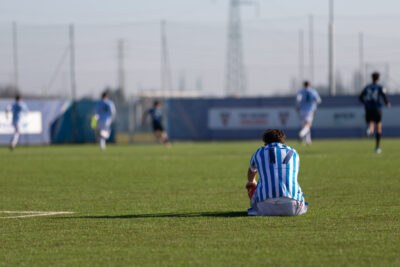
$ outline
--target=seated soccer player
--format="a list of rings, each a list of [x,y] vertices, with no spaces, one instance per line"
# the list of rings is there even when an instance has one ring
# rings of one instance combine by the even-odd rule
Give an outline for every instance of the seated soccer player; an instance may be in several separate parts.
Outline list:
[[[250,199],[251,208],[247,211],[249,215],[264,216],[294,216],[306,213],[308,205],[305,201],[301,188],[297,181],[299,169],[299,156],[295,149],[285,145],[286,137],[285,133],[277,129],[269,129],[264,132],[263,136],[264,146],[260,148],[253,154],[248,171],[248,182],[246,185]],[[257,184],[256,178],[257,172],[260,176]]]

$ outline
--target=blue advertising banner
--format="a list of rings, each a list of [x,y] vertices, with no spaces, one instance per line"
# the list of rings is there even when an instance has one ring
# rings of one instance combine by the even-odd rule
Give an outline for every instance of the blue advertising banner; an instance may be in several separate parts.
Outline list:
[[[300,127],[299,116],[295,108],[295,98],[283,97],[281,98],[249,98],[237,99],[233,98],[221,99],[168,99],[167,104],[167,127],[170,138],[178,140],[226,140],[259,139],[264,129],[277,128],[284,130],[289,138],[296,138]],[[312,131],[313,138],[360,137],[365,136],[365,128],[364,109],[357,96],[341,96],[337,97],[324,97],[315,115]],[[393,108],[384,108],[383,113],[384,136],[400,136],[400,95],[393,95],[389,97]]]
[[[49,100],[26,100],[25,103],[27,104],[29,111],[22,113],[20,124],[21,135],[18,143],[24,145],[33,144],[51,144],[51,126],[53,122],[65,112],[69,105],[69,101]],[[15,101],[12,99],[0,99],[0,145],[8,145],[12,137],[14,130],[11,123],[12,115],[6,112],[7,108]]]

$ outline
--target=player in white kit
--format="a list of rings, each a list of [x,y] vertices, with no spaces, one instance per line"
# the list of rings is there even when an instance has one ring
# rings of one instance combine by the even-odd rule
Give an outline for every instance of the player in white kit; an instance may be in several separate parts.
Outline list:
[[[105,150],[106,146],[106,140],[110,137],[111,131],[111,125],[116,113],[115,105],[112,101],[108,99],[108,95],[105,91],[102,95],[102,99],[96,104],[95,111],[95,117],[97,121],[95,129],[96,131],[96,135],[99,140],[101,150]]]
[[[16,146],[18,142],[20,134],[20,123],[21,117],[23,112],[27,112],[28,108],[26,104],[22,101],[21,96],[17,95],[15,98],[15,102],[11,105],[7,107],[6,111],[6,115],[8,118],[8,113],[12,111],[12,124],[14,128],[14,134],[10,142],[10,150],[12,151]]]
[[[304,88],[298,92],[296,99],[296,108],[299,113],[301,122],[302,128],[299,133],[299,138],[308,145],[311,145],[311,128],[314,116],[317,109],[317,106],[321,103],[321,99],[317,91],[311,88],[309,82],[305,80],[304,84]]]

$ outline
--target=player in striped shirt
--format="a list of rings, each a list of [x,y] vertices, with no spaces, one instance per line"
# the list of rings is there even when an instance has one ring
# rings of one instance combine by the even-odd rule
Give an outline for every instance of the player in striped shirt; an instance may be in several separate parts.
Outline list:
[[[286,135],[282,131],[275,129],[265,130],[263,136],[264,146],[260,148],[253,154],[248,171],[248,182],[246,185],[249,195],[251,208],[247,211],[249,215],[265,216],[294,216],[306,213],[308,205],[305,201],[304,195],[298,182],[299,162],[299,156],[295,149],[285,145]],[[257,183],[256,178],[257,173],[260,175]]]
[[[20,134],[20,125],[21,117],[23,112],[27,112],[29,111],[27,106],[22,100],[20,95],[15,96],[15,102],[11,105],[7,107],[6,111],[6,115],[8,118],[8,113],[12,111],[12,124],[14,128],[14,134],[10,142],[10,147],[9,145],[11,152],[15,148],[18,142]]]
[[[321,99],[317,91],[311,88],[309,82],[305,80],[304,84],[304,88],[298,92],[296,99],[296,108],[299,113],[302,126],[302,128],[299,133],[299,137],[303,142],[305,141],[307,145],[311,145],[311,127],[314,116],[317,109],[317,106],[321,103]]]

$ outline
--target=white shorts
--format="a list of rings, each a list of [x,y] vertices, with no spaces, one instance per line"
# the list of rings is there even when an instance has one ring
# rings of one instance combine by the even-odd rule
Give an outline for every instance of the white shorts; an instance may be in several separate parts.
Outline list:
[[[300,111],[300,116],[301,124],[304,125],[305,123],[309,123],[311,126],[313,121],[314,116],[314,112],[304,112]]]
[[[108,139],[110,137],[111,129],[111,120],[106,120],[108,121],[99,121],[98,120],[96,129],[99,135],[104,138]]]
[[[308,206],[305,202],[301,202],[296,200],[284,197],[280,197],[274,198],[267,199],[261,202],[255,203],[252,200],[252,208],[248,212],[249,215],[262,216],[295,216],[304,214],[307,212]]]

